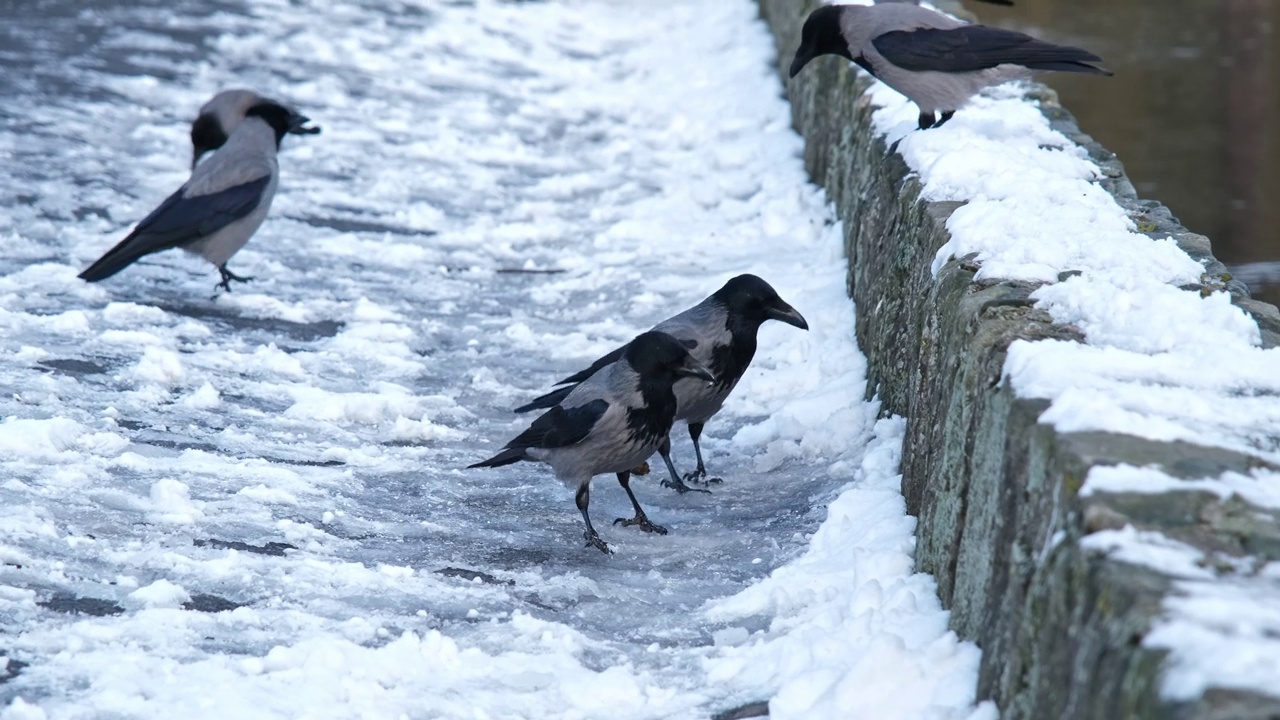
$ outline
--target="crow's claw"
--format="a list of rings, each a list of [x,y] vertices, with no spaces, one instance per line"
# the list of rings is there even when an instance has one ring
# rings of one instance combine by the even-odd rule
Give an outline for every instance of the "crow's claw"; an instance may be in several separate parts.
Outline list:
[[[215,290],[220,289],[224,290],[229,293],[231,290],[230,282],[234,281],[244,283],[251,281],[252,277],[239,276],[233,273],[224,266],[218,266],[218,270],[221,276],[221,282],[215,285]]]
[[[614,525],[622,524],[624,527],[631,526],[637,526],[645,532],[656,533],[662,535],[668,534],[668,530],[664,527],[651,523],[645,515],[641,514],[631,518],[618,518],[614,521]]]
[[[693,488],[686,485],[682,482],[678,480],[664,480],[661,486],[673,489],[682,494],[690,492],[698,492],[707,494],[711,494],[709,490],[698,488]]]
[[[684,481],[690,483],[713,484],[722,484],[724,479],[716,477],[708,478],[705,469],[700,468],[685,475]]]
[[[593,531],[584,531],[583,537],[587,542],[585,547],[593,547],[606,554],[611,554],[613,552],[605,542]]]

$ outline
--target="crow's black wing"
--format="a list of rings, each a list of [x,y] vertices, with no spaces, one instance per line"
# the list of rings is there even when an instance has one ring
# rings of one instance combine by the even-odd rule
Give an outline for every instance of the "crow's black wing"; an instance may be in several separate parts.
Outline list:
[[[536,419],[526,431],[512,441],[509,445],[550,449],[568,446],[581,441],[587,436],[609,407],[609,403],[603,399],[597,399],[583,405],[567,409],[557,405]]]
[[[628,345],[624,345],[598,359],[588,368],[567,377],[555,383],[560,387],[525,404],[514,409],[515,413],[523,413],[537,409],[550,408],[557,405],[580,383],[589,378],[601,369],[621,359]]]
[[[1109,74],[1105,70],[1085,64],[1100,61],[1099,57],[1083,49],[1044,42],[1018,32],[981,25],[968,25],[952,29],[924,29],[888,32],[873,39],[872,44],[883,57],[895,66],[913,71],[965,72],[987,69],[1002,64],[1014,64],[1040,70],[1061,70]]]
[[[79,277],[91,282],[109,277],[143,256],[189,243],[207,236],[248,215],[260,204],[272,176],[266,176],[210,194],[184,197],[182,189],[174,193],[138,224],[128,236],[82,273]]]
[[[585,439],[610,406],[604,399],[597,399],[583,405],[567,409],[557,405],[533,421],[529,428],[508,443],[501,452],[491,458],[469,466],[470,468],[485,467],[499,467],[526,459],[525,451],[530,448],[552,449],[572,445]]]
[[[558,385],[576,384],[584,381],[606,366],[619,360],[624,356],[629,343],[612,351],[593,362],[591,366],[584,370],[567,377],[554,384]],[[698,343],[695,339],[676,339],[689,350],[695,349]]]
[[[562,386],[527,403],[514,409],[515,413],[523,413],[538,409],[549,408],[557,405],[580,383],[584,381],[605,367],[621,359],[626,350],[627,344],[596,360],[589,368],[558,381],[556,385]],[[678,340],[687,348],[691,350],[697,347],[698,341],[691,339]]]
[[[525,404],[514,409],[514,413],[523,413],[538,409],[551,408],[558,405],[578,385],[574,384],[558,388]]]
[[[184,239],[194,239],[212,234],[229,224],[250,214],[261,202],[264,192],[271,180],[271,175],[265,175],[257,179],[210,194],[186,197],[179,192],[171,196],[159,207],[140,222],[131,235],[140,237],[147,236],[151,242],[167,243],[171,246],[181,244]]]

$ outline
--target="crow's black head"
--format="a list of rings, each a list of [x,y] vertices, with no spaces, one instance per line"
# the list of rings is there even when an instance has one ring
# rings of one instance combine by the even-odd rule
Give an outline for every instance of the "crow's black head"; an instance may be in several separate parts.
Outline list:
[[[801,44],[797,51],[790,69],[790,77],[795,77],[806,64],[815,58],[827,54],[835,54],[853,60],[848,44],[841,32],[840,22],[844,9],[841,5],[827,5],[814,10],[808,17],[802,29]]]
[[[757,276],[745,273],[731,279],[719,290],[712,294],[727,308],[731,318],[757,326],[768,320],[777,320],[807,330],[808,324],[801,314],[780,298],[776,291],[766,282]]]
[[[288,107],[273,101],[266,100],[255,104],[246,111],[246,117],[258,117],[266,121],[274,129],[278,145],[286,134],[316,134],[320,133],[320,128],[305,126],[311,120]]]
[[[667,333],[650,331],[638,336],[628,344],[624,356],[628,364],[640,375],[642,380],[655,380],[668,379],[672,382],[681,377],[696,377],[711,383],[715,376],[705,367],[691,356],[686,346]]]
[[[307,119],[286,106],[266,98],[251,90],[241,88],[221,91],[205,104],[191,127],[191,136],[193,152],[192,163],[193,168],[203,155],[223,146],[252,110],[261,106],[284,107],[288,114],[287,132],[293,134],[318,134],[321,128],[305,126]]]

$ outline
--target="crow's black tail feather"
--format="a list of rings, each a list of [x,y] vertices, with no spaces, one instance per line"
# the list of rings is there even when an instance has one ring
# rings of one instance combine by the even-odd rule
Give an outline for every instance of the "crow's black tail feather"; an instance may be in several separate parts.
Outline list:
[[[1071,72],[1094,74],[1109,76],[1114,75],[1111,71],[1082,62],[1074,61],[1051,61],[1049,62],[1036,62],[1026,63],[1025,67],[1033,70],[1048,71]]]
[[[514,413],[525,413],[533,410],[550,408],[559,404],[577,386],[575,385],[559,388],[549,393],[535,399],[526,404],[514,409]]]
[[[147,253],[138,253],[131,245],[132,235],[115,246],[81,273],[77,277],[88,282],[97,282],[113,276],[139,259]]]
[[[475,468],[493,468],[513,464],[519,461],[526,459],[525,452],[525,448],[506,448],[496,455],[486,460],[467,466],[468,469]]]

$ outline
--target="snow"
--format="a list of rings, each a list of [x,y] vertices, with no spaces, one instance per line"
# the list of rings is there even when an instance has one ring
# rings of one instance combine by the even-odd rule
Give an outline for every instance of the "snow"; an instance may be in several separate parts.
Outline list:
[[[1161,679],[1162,694],[1174,700],[1195,700],[1211,688],[1227,688],[1274,694],[1280,660],[1280,614],[1274,601],[1280,590],[1280,563],[1233,557],[1223,554],[1209,555],[1193,547],[1164,537],[1161,533],[1136,530],[1130,526],[1120,530],[1104,530],[1088,536],[1081,542],[1084,547],[1105,552],[1125,562],[1145,566],[1176,578],[1171,596],[1165,600],[1166,615],[1158,621],[1143,640],[1145,646],[1171,651]]]
[[[0,143],[13,156],[0,198],[0,342],[6,354],[0,403],[0,652],[27,665],[0,685],[3,718],[222,717],[692,718],[771,698],[777,718],[992,718],[991,705],[973,706],[979,650],[950,635],[931,580],[912,571],[913,530],[897,486],[902,423],[865,401],[865,361],[854,344],[839,223],[805,171],[773,67],[773,46],[750,1],[694,0],[655,8],[607,3],[256,2],[245,8],[183,0],[98,6],[89,14],[68,0],[21,17],[9,62],[48,81],[23,85],[20,72],[0,74],[7,110]],[[650,516],[673,531],[658,538],[609,524],[630,511],[625,495],[604,477],[592,493],[592,515],[617,553],[609,558],[582,547],[580,519],[564,489],[540,466],[464,471],[529,422],[509,408],[744,271],[763,275],[810,320],[811,332],[766,325],[753,367],[704,437],[708,463],[726,481],[712,495],[678,496],[658,487],[659,473],[632,483]],[[257,87],[292,100],[324,129],[320,136],[285,139],[280,193],[263,228],[230,267],[257,280],[210,300],[215,272],[176,251],[150,257],[100,285],[74,277],[186,177],[189,116],[220,87]],[[676,461],[692,465],[690,442],[676,437]],[[816,634],[825,638],[820,655],[804,647]]]
[[[1018,396],[1051,401],[1039,420],[1063,432],[1101,431],[1226,448],[1275,465],[1280,456],[1280,348],[1263,348],[1257,324],[1222,292],[1200,292],[1206,269],[1177,247],[1173,238],[1153,238],[1138,231],[1141,217],[1130,217],[1099,184],[1102,175],[1084,150],[1053,129],[1018,83],[985,90],[942,128],[916,132],[917,107],[878,82],[870,90],[875,130],[892,143],[921,183],[925,200],[964,202],[947,220],[951,240],[936,253],[935,275],[949,259],[974,255],[978,280],[1010,279],[1043,283],[1030,298],[1056,322],[1082,331],[1085,342],[1016,340],[1009,348],[1003,376]],[[1213,685],[1275,694],[1280,686],[1280,648],[1272,619],[1262,608],[1280,594],[1275,576],[1243,576],[1235,570],[1211,571],[1197,550],[1155,532],[1131,529],[1100,531],[1083,539],[1083,546],[1181,578],[1178,595],[1165,603],[1166,617],[1145,642],[1174,651],[1162,691],[1171,699],[1192,699]],[[1181,481],[1152,468],[1093,468],[1082,493],[1205,490],[1225,499],[1236,496],[1260,508],[1276,508],[1276,472],[1268,470]],[[1238,625],[1214,620],[1239,614]]]
[[[1257,582],[1235,578],[1218,578],[1205,582],[1182,582],[1177,585],[1181,595],[1168,600],[1169,616],[1153,629],[1144,641],[1145,645],[1172,650],[1172,661],[1162,680],[1163,691],[1169,696],[1180,699],[1194,699],[1211,687],[1229,687],[1266,693],[1275,691],[1277,670],[1280,665],[1280,615],[1276,609],[1275,599],[1280,580],[1280,566],[1271,562],[1262,569],[1262,580]]]
[[[912,572],[914,519],[906,515],[898,471],[905,422],[896,418],[880,421],[852,481],[828,507],[827,516],[803,555],[740,593],[712,603],[707,616],[714,621],[733,622],[759,615],[772,616],[768,629],[750,635],[742,628],[723,631],[716,643],[733,646],[711,663],[710,680],[746,688],[777,688],[770,709],[770,718],[859,717],[966,717],[977,720],[997,717],[990,702],[973,709],[973,693],[962,680],[980,660],[978,649],[947,630],[947,613],[930,600],[937,595],[932,576]]]
[[[1131,526],[1118,530],[1104,530],[1092,533],[1081,540],[1081,547],[1102,551],[1126,563],[1146,566],[1177,577],[1208,579],[1213,577],[1213,572],[1203,566],[1203,553],[1190,545],[1170,539],[1158,532],[1137,530]]]
[[[126,597],[134,603],[146,608],[178,608],[184,603],[190,601],[191,597],[183,588],[164,579],[160,579],[149,585],[134,591]]]
[[[1056,321],[1082,330],[1086,343],[1017,341],[1010,347],[1004,375],[1020,396],[1049,399],[1052,405],[1040,420],[1067,432],[1093,430],[1129,433],[1158,440],[1180,439],[1249,453],[1274,462],[1280,460],[1280,374],[1280,348],[1262,349],[1257,324],[1222,292],[1203,294],[1179,286],[1200,284],[1206,269],[1177,247],[1172,238],[1150,238],[1097,182],[1103,176],[1084,151],[1054,130],[1017,83],[992,88],[974,100],[942,128],[918,133],[914,105],[879,83],[871,91],[876,129],[890,141],[901,139],[897,149],[922,182],[924,199],[966,202],[947,220],[951,239],[936,255],[935,272],[949,259],[976,253],[977,279],[1014,279],[1044,283],[1031,298]]]
[[[1171,659],[1162,679],[1162,692],[1174,699],[1193,700],[1214,686],[1274,693],[1280,676],[1280,617],[1274,600],[1280,593],[1280,563],[1254,558],[1207,553],[1154,532],[1126,528],[1097,532],[1083,539],[1083,547],[1101,550],[1124,562],[1146,566],[1177,578],[1173,596],[1165,601],[1167,613],[1144,639],[1144,645],[1171,650]],[[1259,468],[1246,473],[1224,472],[1217,477],[1178,480],[1153,467],[1117,466],[1091,468],[1081,493],[1086,496],[1109,492],[1208,492],[1224,501],[1237,497],[1260,511],[1253,511],[1258,522],[1276,522],[1275,511],[1280,509],[1280,473]]]
[[[10,457],[40,460],[56,456],[74,448],[88,430],[80,423],[64,418],[38,419],[19,419],[11,417],[0,423],[0,454]]]
[[[1099,492],[1159,493],[1182,491],[1201,491],[1213,494],[1223,501],[1236,495],[1255,507],[1280,510],[1280,472],[1255,467],[1246,474],[1232,471],[1224,472],[1218,476],[1186,480],[1174,478],[1155,467],[1138,467],[1122,464],[1117,466],[1092,467],[1080,492],[1081,496],[1089,496]]]
[[[199,502],[191,499],[190,488],[183,483],[171,478],[163,478],[152,485],[149,494],[152,510],[147,519],[154,523],[191,524],[204,517]]]

